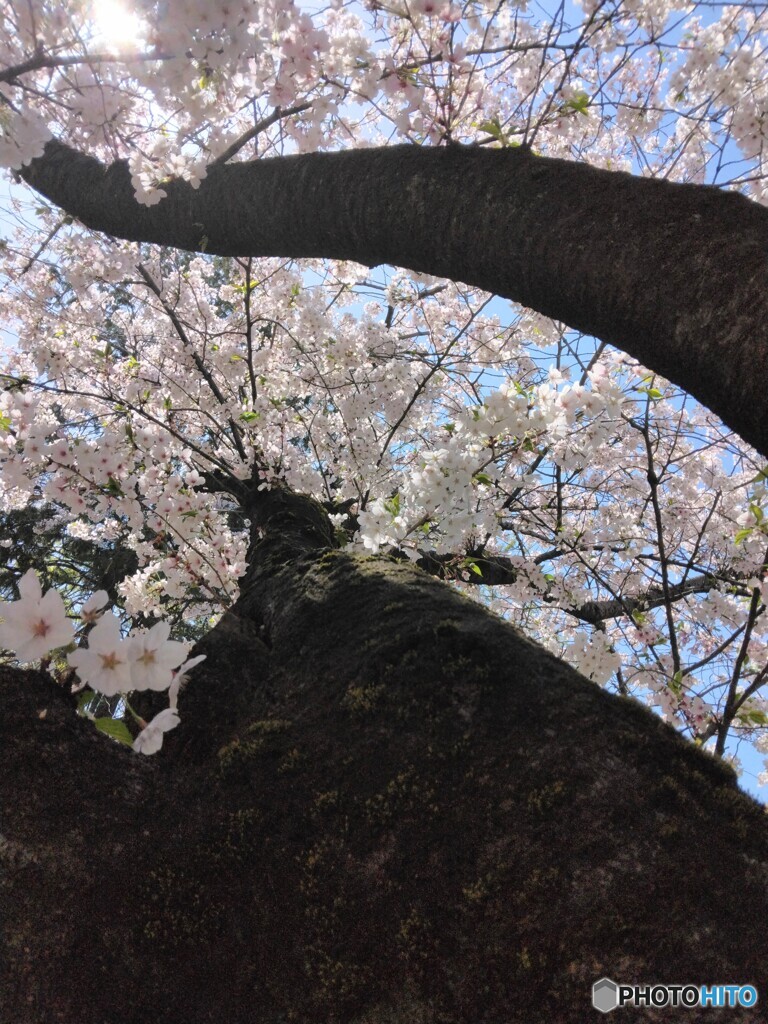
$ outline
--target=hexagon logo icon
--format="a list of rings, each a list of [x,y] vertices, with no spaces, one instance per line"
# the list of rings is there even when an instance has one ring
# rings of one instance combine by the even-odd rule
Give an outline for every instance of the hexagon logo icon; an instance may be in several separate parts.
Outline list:
[[[592,1003],[594,1008],[603,1013],[607,1013],[616,1008],[618,1004],[618,985],[609,978],[602,978],[593,984],[592,997]]]

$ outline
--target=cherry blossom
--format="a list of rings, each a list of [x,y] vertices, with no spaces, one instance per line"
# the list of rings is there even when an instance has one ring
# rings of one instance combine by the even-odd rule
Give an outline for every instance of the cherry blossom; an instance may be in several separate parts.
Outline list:
[[[68,656],[68,662],[75,670],[82,681],[98,692],[108,696],[114,696],[131,690],[131,664],[129,656],[130,641],[122,637],[119,619],[113,613],[102,615],[88,636],[88,647],[76,650]]]
[[[207,655],[198,655],[186,661],[177,668],[169,689],[169,705],[171,709],[177,710],[178,696],[181,691],[188,681],[188,675],[192,669],[206,659]]]
[[[164,690],[169,688],[173,679],[173,670],[183,663],[190,645],[169,640],[170,624],[162,621],[155,624],[151,629],[137,632],[131,636],[129,652],[130,668],[130,690]]]
[[[20,662],[34,661],[46,656],[54,649],[68,645],[73,640],[74,628],[67,616],[63,601],[59,593],[54,590],[48,590],[43,594],[40,583],[34,571],[30,569],[18,580],[19,600],[12,602],[0,602],[0,647],[13,651]]]
[[[180,719],[175,708],[167,708],[158,713],[140,732],[133,743],[133,749],[137,752],[147,755],[153,754],[160,750],[162,746],[164,733],[179,725]]]
[[[94,624],[109,601],[107,591],[100,590],[93,593],[80,607],[80,616],[84,623],[89,624]]]

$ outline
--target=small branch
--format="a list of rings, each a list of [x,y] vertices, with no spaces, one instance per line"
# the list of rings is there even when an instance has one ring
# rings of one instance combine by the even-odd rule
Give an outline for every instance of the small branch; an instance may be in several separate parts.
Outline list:
[[[184,346],[190,353],[196,367],[209,386],[214,396],[221,405],[226,407],[226,402],[210,371],[194,348],[182,324],[175,312],[165,300],[159,287],[143,264],[139,264],[138,269],[144,281],[160,302],[166,314],[171,321]],[[234,443],[238,453],[244,462],[248,460],[242,441],[241,431],[237,424],[230,417],[229,422]]]
[[[211,162],[211,166],[226,163],[244,147],[250,141],[277,121],[302,112],[312,107],[312,102],[305,102],[283,110],[280,106],[276,107],[272,114],[258,122],[251,128],[244,133],[215,159]]]
[[[35,253],[27,262],[20,272],[19,276],[26,274],[40,257],[48,245],[58,233],[63,226],[72,223],[72,218],[68,215],[64,215],[51,230],[39,246]]]
[[[99,53],[90,55],[62,57],[54,57],[46,55],[43,49],[39,47],[34,56],[20,64],[12,66],[0,71],[0,83],[17,84],[16,81],[21,75],[39,70],[48,69],[54,70],[59,68],[76,66],[84,64],[89,65],[107,63],[130,63],[152,61],[165,61],[175,58],[174,54],[156,52],[142,53],[131,55],[122,55]]]
[[[747,621],[738,654],[734,665],[722,718],[718,729],[715,750],[716,754],[723,755],[727,738],[731,725],[739,707],[737,688],[743,666],[747,656],[749,644],[756,621],[761,609],[761,590],[756,587],[752,594]],[[768,560],[768,551],[765,559]]]
[[[662,586],[664,598],[662,603],[665,609],[668,627],[670,651],[672,657],[673,671],[678,672],[681,666],[674,619],[672,613],[672,601],[669,578],[664,531],[658,492],[660,479],[655,470],[653,452],[650,439],[649,417],[651,399],[649,394],[646,402],[645,421],[640,428],[644,441],[648,462],[647,477],[656,528],[658,548],[659,549]]]

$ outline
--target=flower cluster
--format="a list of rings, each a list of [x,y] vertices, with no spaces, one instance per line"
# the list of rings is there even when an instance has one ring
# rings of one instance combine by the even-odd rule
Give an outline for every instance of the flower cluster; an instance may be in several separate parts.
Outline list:
[[[148,754],[160,749],[163,733],[179,724],[177,697],[188,671],[203,660],[205,655],[187,660],[190,644],[169,640],[170,626],[161,620],[149,629],[134,630],[127,638],[123,636],[119,619],[113,613],[99,614],[109,600],[105,591],[98,591],[81,607],[81,617],[84,623],[92,626],[87,638],[88,644],[69,653],[66,659],[81,681],[75,691],[87,686],[108,698],[141,690],[169,691],[170,706],[142,728],[133,745],[135,750]],[[19,601],[0,603],[0,647],[13,651],[20,662],[36,661],[73,642],[75,631],[60,595],[51,589],[44,593],[34,571],[29,569],[19,581]]]
[[[76,671],[82,683],[107,696],[111,696],[136,690],[167,690],[173,679],[173,672],[186,658],[189,645],[169,640],[170,626],[165,622],[158,622],[148,630],[138,630],[125,639],[121,633],[120,621],[113,613],[102,615],[88,636],[88,646],[77,650],[68,655],[68,662]]]

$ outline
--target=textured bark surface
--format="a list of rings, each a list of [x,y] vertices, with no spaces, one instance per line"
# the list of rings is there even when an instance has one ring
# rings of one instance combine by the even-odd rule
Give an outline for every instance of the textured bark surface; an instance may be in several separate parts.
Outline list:
[[[730,770],[693,747],[634,702],[611,697],[475,604],[412,566],[326,548],[325,523],[317,508],[277,492],[254,512],[267,534],[254,550],[243,598],[202,643],[209,655],[179,699],[182,722],[155,760],[126,753],[75,716],[71,700],[43,674],[0,671],[0,778],[3,957],[0,1020],[21,1024],[220,1024],[496,1024],[591,1021],[590,985],[603,974],[623,982],[765,982],[768,836],[763,809],[738,791]],[[760,1021],[761,1011],[688,1011],[685,1020]],[[625,1020],[670,1020],[669,1012],[623,1011]]]
[[[475,147],[428,148],[405,146],[278,158],[214,167],[197,191],[181,181],[167,185],[168,197],[151,209],[136,204],[126,163],[105,166],[54,141],[22,174],[29,184],[91,228],[120,237],[217,254],[340,258],[371,265],[389,263],[465,282],[515,300],[621,348],[694,395],[760,451],[768,456],[768,418],[765,414],[765,383],[768,378],[768,210],[735,193],[600,170],[589,165],[534,156],[522,149],[490,151]]]

